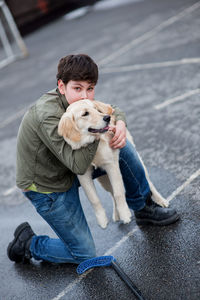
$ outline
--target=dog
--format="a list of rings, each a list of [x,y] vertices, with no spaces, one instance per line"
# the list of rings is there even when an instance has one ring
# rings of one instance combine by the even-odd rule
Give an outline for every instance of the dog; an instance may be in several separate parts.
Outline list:
[[[110,105],[99,101],[84,99],[71,104],[61,118],[58,125],[58,134],[63,137],[68,144],[74,149],[85,147],[96,140],[99,140],[98,148],[92,163],[84,175],[78,175],[78,179],[94,209],[98,224],[103,228],[107,228],[108,221],[105,210],[102,205],[97,195],[95,187],[92,178],[92,174],[93,168],[99,167],[106,171],[106,175],[99,177],[98,180],[100,182],[104,189],[111,193],[113,197],[113,221],[117,221],[121,220],[124,224],[131,222],[131,213],[125,198],[125,192],[122,178],[119,166],[119,149],[113,149],[108,145],[113,136],[113,132],[109,130],[109,126],[115,124],[115,119],[113,114],[114,110]],[[146,177],[149,184],[153,200],[158,204],[164,207],[168,207],[168,202],[162,197],[151,182],[146,168],[139,154],[138,155],[144,168]],[[127,138],[135,147],[133,139],[128,130],[127,131]]]

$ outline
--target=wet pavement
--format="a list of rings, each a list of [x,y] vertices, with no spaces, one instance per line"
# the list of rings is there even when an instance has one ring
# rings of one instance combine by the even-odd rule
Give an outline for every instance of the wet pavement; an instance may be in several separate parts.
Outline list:
[[[200,259],[199,255],[200,243],[200,193],[199,186],[200,170],[199,139],[200,111],[199,99],[200,65],[200,2],[181,0],[160,1],[156,0],[130,1],[116,1],[113,7],[113,1],[101,2],[83,15],[79,14],[79,18],[60,18],[24,38],[29,51],[29,57],[15,62],[0,70],[0,228],[1,232],[0,255],[0,300],[39,300],[78,299],[85,300],[118,299],[123,300],[136,298],[111,267],[94,269],[82,276],[76,275],[76,265],[65,264],[59,265],[33,261],[27,265],[11,263],[6,256],[7,245],[12,238],[15,227],[22,222],[28,221],[36,233],[56,236],[45,222],[37,215],[34,209],[15,186],[15,159],[16,137],[21,119],[26,109],[43,93],[55,87],[56,83],[55,77],[57,64],[60,57],[73,53],[87,53],[100,65],[100,78],[96,90],[96,99],[118,105],[126,113],[128,126],[133,136],[137,147],[148,169],[152,180],[162,195],[170,200],[170,205],[180,213],[181,220],[175,224],[164,227],[138,227],[133,216],[132,223],[125,225],[112,222],[112,202],[109,195],[97,185],[98,192],[107,211],[110,221],[106,230],[102,230],[97,224],[92,210],[82,190],[81,195],[82,204],[95,241],[98,255],[113,255],[119,264],[141,291],[147,300],[198,300],[200,296]]]

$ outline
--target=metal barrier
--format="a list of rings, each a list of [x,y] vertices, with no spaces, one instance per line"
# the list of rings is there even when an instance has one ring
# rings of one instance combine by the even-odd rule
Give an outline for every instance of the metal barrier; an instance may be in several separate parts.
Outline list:
[[[10,11],[4,1],[0,1],[0,13],[5,20],[4,24],[0,17],[0,38],[6,58],[2,59],[0,62],[0,68],[4,67],[15,60],[20,57],[25,57],[28,55],[28,51],[26,46],[21,36],[17,27]],[[7,33],[8,30],[21,52],[19,54],[17,53],[15,54],[13,50],[13,43],[10,41]],[[6,30],[5,25],[7,25],[7,32]]]

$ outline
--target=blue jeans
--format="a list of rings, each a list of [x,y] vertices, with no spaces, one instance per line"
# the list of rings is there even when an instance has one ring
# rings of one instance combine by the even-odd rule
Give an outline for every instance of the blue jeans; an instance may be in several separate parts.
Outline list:
[[[41,260],[59,263],[79,263],[85,260],[96,256],[95,245],[88,225],[81,205],[78,190],[80,186],[77,176],[71,188],[65,192],[56,192],[49,194],[44,194],[32,191],[24,192],[25,196],[29,199],[35,207],[37,211],[51,227],[59,238],[51,238],[47,236],[34,236],[31,241],[30,250],[33,257],[37,260]],[[126,199],[129,207],[134,210],[141,210],[145,205],[145,201],[150,193],[149,186],[145,176],[144,170],[139,159],[135,148],[127,141],[126,146],[120,150],[119,162],[126,193]],[[99,169],[94,170],[93,178],[96,178],[106,173]]]

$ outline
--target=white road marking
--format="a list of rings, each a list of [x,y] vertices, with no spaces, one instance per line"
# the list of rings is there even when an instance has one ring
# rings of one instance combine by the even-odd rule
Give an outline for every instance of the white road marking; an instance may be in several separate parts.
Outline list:
[[[7,196],[13,193],[17,188],[18,187],[14,186],[6,190],[3,194],[3,196]]]
[[[167,198],[167,201],[171,201],[173,199],[186,187],[194,180],[199,176],[200,176],[200,169],[199,169],[194,173],[179,187]]]
[[[142,2],[144,0],[101,0],[101,1],[96,3],[94,6],[94,10],[106,10],[117,7],[132,3],[138,2]]]
[[[86,6],[75,10],[71,12],[66,14],[64,17],[65,20],[71,20],[79,18],[85,15],[86,14],[90,11],[90,7],[88,6]]]
[[[0,129],[4,128],[6,126],[16,120],[20,117],[25,113],[25,109],[23,107],[23,109],[19,111],[15,114],[11,115],[10,117],[6,119],[2,122],[0,124]]]
[[[93,271],[93,269],[91,269],[86,272],[78,277],[78,278],[74,280],[61,292],[55,297],[52,299],[50,300],[58,300],[62,298],[76,286],[76,284],[80,283],[83,279],[87,277],[87,275]],[[123,243],[127,241],[129,237],[133,235],[134,233],[138,231],[138,227],[134,227],[133,229],[124,236],[112,247],[106,251],[103,255],[112,255]],[[200,169],[194,173],[179,187],[166,199],[169,201],[170,201],[174,198],[187,186],[195,179],[199,176],[200,176]]]
[[[199,64],[200,62],[200,58],[183,58],[183,59],[171,61],[158,62],[154,63],[140,64],[131,65],[127,66],[111,67],[104,67],[100,69],[100,72],[103,74],[111,73],[130,72],[134,71],[150,69],[166,67],[176,66],[188,64]]]
[[[24,115],[24,113],[29,109],[26,107],[20,110],[16,113],[12,115],[11,116],[0,123],[0,129],[1,129],[5,127],[11,123]]]
[[[160,104],[154,106],[155,109],[158,110],[163,108],[169,105],[183,100],[189,97],[200,93],[200,89],[194,89],[196,90],[192,90],[181,95],[167,100]]]
[[[106,57],[102,59],[98,62],[99,66],[101,66],[110,62],[114,60],[134,47],[149,39],[164,29],[176,22],[180,19],[184,17],[188,14],[191,13],[196,10],[200,7],[200,3],[199,1],[187,8],[178,14],[172,17],[171,17],[157,26],[156,27],[137,38],[132,40],[132,41]]]
[[[120,240],[111,248],[103,254],[106,255],[111,255],[125,242],[126,242],[127,239],[135,233],[138,229],[138,227],[133,228],[130,232],[129,232]]]
[[[88,277],[86,276],[94,270],[92,269],[91,269],[87,271],[83,274],[81,276],[80,274],[78,278],[74,280],[61,292],[55,297],[50,300],[58,300],[65,296],[68,292],[69,292],[80,282],[86,277]]]
[[[106,10],[120,6],[132,3],[138,2],[142,2],[144,0],[101,0],[101,2],[99,2],[91,6],[85,6],[72,11],[72,12],[67,13],[64,17],[65,20],[71,20],[79,18],[84,16],[91,11]]]

